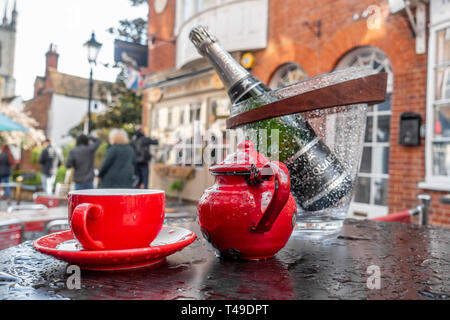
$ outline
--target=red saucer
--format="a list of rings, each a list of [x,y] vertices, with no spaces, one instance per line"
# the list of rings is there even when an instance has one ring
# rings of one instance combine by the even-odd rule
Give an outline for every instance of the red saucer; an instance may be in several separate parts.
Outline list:
[[[149,247],[135,249],[121,250],[83,250],[74,238],[71,230],[64,231],[47,235],[38,239],[33,242],[34,247],[41,252],[52,256],[56,258],[78,266],[82,269],[89,270],[101,270],[105,271],[131,269],[151,266],[161,262],[168,256],[176,252],[181,250],[195,240],[196,236],[192,231],[178,227],[163,226],[157,237]]]

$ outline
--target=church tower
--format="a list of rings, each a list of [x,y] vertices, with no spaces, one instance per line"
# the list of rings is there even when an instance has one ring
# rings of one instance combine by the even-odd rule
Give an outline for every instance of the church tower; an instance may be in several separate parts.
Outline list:
[[[15,93],[14,65],[15,52],[16,32],[17,20],[18,14],[16,6],[16,1],[14,1],[13,8],[9,16],[8,4],[8,0],[6,0],[4,7],[3,16],[0,27],[0,98],[14,97]]]

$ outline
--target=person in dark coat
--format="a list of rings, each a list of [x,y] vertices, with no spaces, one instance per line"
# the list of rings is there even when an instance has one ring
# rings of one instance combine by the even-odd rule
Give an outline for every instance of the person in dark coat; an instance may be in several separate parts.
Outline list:
[[[99,176],[101,179],[100,188],[132,188],[133,184],[133,178],[135,158],[135,153],[132,146],[129,144],[129,140],[126,132],[122,129],[112,129],[109,135],[110,146],[107,151],[105,158],[99,171]]]
[[[45,148],[42,152],[40,156],[39,162],[41,165],[41,179],[44,192],[48,194],[53,194],[53,186],[55,182],[58,168],[62,163],[62,156],[60,151],[53,145],[51,140],[47,139],[44,144]]]
[[[76,147],[70,150],[66,164],[66,167],[74,169],[73,179],[75,183],[75,190],[79,190],[94,189],[94,179],[95,175],[94,170],[94,166],[95,154],[101,143],[101,140],[94,137],[81,134],[76,138]]]
[[[10,176],[12,172],[12,169],[14,165],[14,159],[8,145],[3,145],[0,155],[0,182],[3,183],[9,183],[10,181]],[[4,190],[8,205],[10,205],[9,204],[11,200],[11,194],[10,187],[5,187]]]
[[[158,140],[153,139],[145,136],[143,132],[142,127],[138,127],[136,130],[131,143],[135,151],[136,155],[135,173],[138,179],[135,187],[140,188],[148,189],[149,173],[149,162],[152,156],[151,156],[149,148],[150,145],[158,145]]]

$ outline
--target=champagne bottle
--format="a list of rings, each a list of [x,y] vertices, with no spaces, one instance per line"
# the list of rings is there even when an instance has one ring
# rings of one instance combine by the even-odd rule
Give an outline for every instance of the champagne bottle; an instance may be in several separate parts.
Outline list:
[[[353,184],[352,179],[338,159],[318,136],[308,122],[299,114],[267,119],[249,124],[246,128],[267,130],[267,142],[271,141],[271,133],[277,131],[279,135],[279,160],[286,164],[290,173],[291,185],[291,190],[298,204],[307,211],[316,211],[328,208],[339,202],[351,189]],[[232,108],[238,108],[239,104],[245,101],[246,111],[272,102],[277,100],[269,87],[252,75],[244,68],[223,48],[215,37],[204,26],[197,26],[192,29],[189,36],[191,41],[196,47],[199,53],[210,61],[228,91],[229,97],[232,103]],[[258,137],[254,137],[255,146],[258,146]]]

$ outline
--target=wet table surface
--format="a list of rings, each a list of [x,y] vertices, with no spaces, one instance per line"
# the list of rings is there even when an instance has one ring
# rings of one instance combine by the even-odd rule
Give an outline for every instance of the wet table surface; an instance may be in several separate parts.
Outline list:
[[[58,219],[67,219],[67,207],[57,207],[55,208],[51,208],[43,210],[22,210],[7,212],[0,211],[0,223],[4,222],[2,221],[16,220],[21,223],[32,222],[44,221],[45,222]]]
[[[396,223],[351,220],[347,220],[339,237],[323,241],[302,241],[292,236],[284,249],[271,259],[256,262],[226,261],[216,257],[215,252],[203,238],[194,218],[166,219],[166,224],[187,228],[196,232],[198,238],[191,245],[171,256],[156,269],[141,269],[130,271],[109,272],[81,271],[81,290],[71,290],[65,285],[69,276],[66,272],[67,264],[34,250],[30,241],[0,252],[0,299],[450,299],[450,230],[431,226],[425,227]],[[378,266],[380,271],[380,289],[369,289],[367,283],[376,284],[367,272],[369,266]]]

